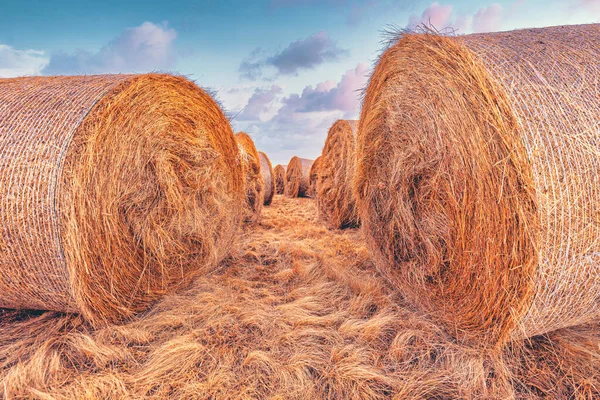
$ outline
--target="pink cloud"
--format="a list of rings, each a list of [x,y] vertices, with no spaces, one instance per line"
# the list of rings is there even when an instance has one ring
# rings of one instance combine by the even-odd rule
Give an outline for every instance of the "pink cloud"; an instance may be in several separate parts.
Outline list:
[[[479,9],[477,13],[473,17],[473,32],[478,33],[485,32],[499,31],[502,23],[503,9],[500,4],[495,3],[487,7]]]
[[[453,8],[452,5],[442,5],[437,2],[434,2],[424,10],[421,16],[411,15],[409,22],[409,27],[413,28],[421,24],[435,28],[439,30],[447,27],[451,24],[451,20],[453,12]]]

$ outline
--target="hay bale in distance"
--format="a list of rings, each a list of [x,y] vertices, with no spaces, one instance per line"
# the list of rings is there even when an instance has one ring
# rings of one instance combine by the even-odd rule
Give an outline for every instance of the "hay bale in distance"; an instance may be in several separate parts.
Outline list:
[[[285,190],[286,170],[287,165],[278,165],[274,168],[275,184],[275,188],[276,194],[284,194]]]
[[[292,198],[297,197],[308,197],[309,179],[310,170],[314,161],[312,160],[301,158],[294,156],[288,164],[286,172],[285,191],[285,195]]]
[[[63,77],[32,77],[0,80],[0,239],[0,307],[79,312],[95,325],[118,321],[146,308],[152,302],[215,266],[226,253],[241,222],[241,216],[233,212],[243,204],[243,186],[240,169],[236,161],[237,149],[228,120],[212,98],[187,79],[160,74]]]
[[[259,155],[253,141],[250,136],[243,132],[235,133],[236,141],[238,145],[242,167],[246,196],[245,221],[255,223],[259,221],[264,201],[264,182],[261,171],[261,164]]]
[[[363,106],[357,139],[357,164],[355,188],[366,239],[379,269],[412,301],[427,310],[460,340],[490,345],[598,320],[600,313],[600,173],[600,157],[598,95],[600,88],[598,61],[600,54],[600,24],[448,37],[426,34],[405,34],[382,55],[370,81]]]
[[[316,158],[311,167],[309,175],[309,185],[308,196],[316,199],[318,183],[320,179],[320,175],[319,171],[322,164],[322,155]]]
[[[270,205],[272,201],[273,197],[275,193],[275,181],[273,168],[270,160],[267,155],[263,152],[259,152],[259,156],[261,164],[261,171],[264,183],[264,205]]]
[[[330,129],[322,153],[321,177],[317,189],[318,208],[320,218],[325,221],[328,227],[332,229],[338,229],[354,227],[358,227],[358,218],[355,199],[352,187],[355,165],[355,136],[358,121],[350,120],[337,120]]]

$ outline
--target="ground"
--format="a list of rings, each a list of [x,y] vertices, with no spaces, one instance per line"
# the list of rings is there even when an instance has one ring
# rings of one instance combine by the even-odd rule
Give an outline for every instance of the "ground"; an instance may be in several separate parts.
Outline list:
[[[410,305],[375,271],[359,230],[331,231],[318,221],[315,203],[312,199],[292,199],[276,196],[271,206],[264,208],[261,223],[245,227],[231,253],[215,272],[191,282],[188,289],[166,297],[145,314],[123,325],[94,330],[76,315],[0,311],[0,397],[13,398],[254,398],[258,399],[435,398],[570,398],[592,398],[600,394],[600,333],[597,325],[562,331],[496,352],[473,349],[459,344]]]

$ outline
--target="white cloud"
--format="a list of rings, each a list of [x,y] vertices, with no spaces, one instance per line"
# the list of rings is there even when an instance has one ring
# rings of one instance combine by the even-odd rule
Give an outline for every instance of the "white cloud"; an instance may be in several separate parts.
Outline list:
[[[419,25],[423,25],[434,28],[440,31],[444,31],[448,29],[455,30],[458,34],[488,32],[501,30],[504,14],[502,6],[498,3],[494,3],[486,7],[482,7],[475,14],[467,14],[457,15],[452,5],[444,5],[437,2],[434,2],[424,10],[420,16],[412,14],[409,18],[409,22],[406,28],[413,29]],[[600,1],[600,0],[580,0],[583,1]]]
[[[0,44],[0,77],[8,78],[13,77],[31,75],[39,75],[41,71],[48,63],[48,58],[43,51],[33,50],[18,50],[11,47],[11,46]]]
[[[119,36],[95,53],[84,50],[78,50],[73,53],[59,52],[52,54],[50,61],[43,73],[48,75],[63,74],[90,74],[144,72],[169,68],[173,65],[176,57],[174,42],[177,36],[176,31],[165,24],[158,25],[150,22],[145,22],[139,26],[124,29]]]
[[[477,13],[473,17],[473,23],[472,28],[473,32],[477,33],[484,32],[489,32],[498,31],[500,28],[502,23],[503,9],[500,4],[495,3],[489,6],[479,9]]]

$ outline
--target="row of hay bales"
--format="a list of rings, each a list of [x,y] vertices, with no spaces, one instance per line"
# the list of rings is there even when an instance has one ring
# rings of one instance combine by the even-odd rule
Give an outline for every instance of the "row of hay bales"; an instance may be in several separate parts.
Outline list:
[[[450,37],[426,32],[399,33],[379,59],[366,90],[359,122],[338,120],[329,131],[319,164],[313,174],[320,217],[333,229],[360,225],[378,270],[406,297],[462,342],[487,347],[498,347],[508,342],[600,320],[600,66],[600,25],[594,24]]]
[[[214,268],[230,249],[242,220],[258,221],[263,204],[270,204],[274,190],[274,175],[266,154],[258,153],[250,137],[242,132],[234,136],[228,119],[210,95],[185,78],[161,74],[65,77],[31,77],[0,80],[0,307],[78,312],[96,326],[121,321],[144,309],[168,292],[189,284],[193,278]]]

